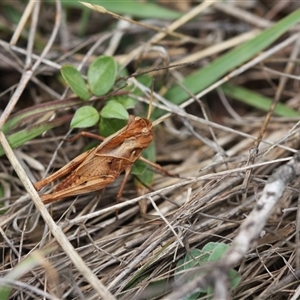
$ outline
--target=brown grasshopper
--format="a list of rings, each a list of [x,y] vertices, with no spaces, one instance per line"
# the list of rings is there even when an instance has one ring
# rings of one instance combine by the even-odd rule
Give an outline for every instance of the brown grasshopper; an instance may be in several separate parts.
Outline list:
[[[168,175],[171,175],[160,166],[141,157],[141,152],[149,146],[153,138],[153,124],[148,118],[144,118],[131,116],[127,125],[123,128],[112,135],[104,139],[100,145],[79,155],[66,165],[56,172],[46,178],[41,180],[34,184],[37,191],[41,190],[42,188],[55,180],[65,177],[55,188],[53,192],[49,194],[45,194],[41,195],[41,199],[45,204],[60,200],[66,197],[73,196],[103,189],[109,184],[113,182],[122,172],[126,172],[117,196],[117,201],[119,201],[133,164],[138,158],[144,161]],[[94,136],[93,134],[85,133],[79,135]]]

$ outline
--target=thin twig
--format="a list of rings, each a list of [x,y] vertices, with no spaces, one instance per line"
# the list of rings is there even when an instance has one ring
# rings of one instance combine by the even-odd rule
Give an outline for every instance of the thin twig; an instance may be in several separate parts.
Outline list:
[[[159,213],[158,214],[161,218],[166,224],[170,229],[176,238],[179,244],[183,247],[184,247],[184,245],[180,238],[172,226],[169,222],[163,215],[157,206],[155,202],[151,196],[150,196],[148,197],[147,197],[150,201],[155,210]]]

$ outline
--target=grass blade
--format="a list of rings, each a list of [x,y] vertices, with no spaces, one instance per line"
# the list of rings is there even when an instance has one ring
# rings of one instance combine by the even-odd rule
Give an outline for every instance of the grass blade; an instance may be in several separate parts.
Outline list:
[[[272,27],[263,31],[257,36],[251,40],[232,50],[220,57],[216,59],[210,64],[202,69],[190,75],[181,83],[194,94],[198,93],[238,66],[244,63],[269,46],[277,39],[286,32],[300,20],[300,9],[298,9],[277,23]],[[166,98],[171,100],[174,104],[180,104],[190,96],[178,86],[173,86],[165,95]]]

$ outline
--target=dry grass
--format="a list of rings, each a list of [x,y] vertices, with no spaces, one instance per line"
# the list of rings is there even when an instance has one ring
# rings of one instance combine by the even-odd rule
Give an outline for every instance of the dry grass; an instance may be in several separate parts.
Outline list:
[[[61,142],[69,130],[69,124],[55,128],[12,151],[1,132],[0,141],[7,154],[1,157],[0,181],[3,192],[3,213],[1,217],[2,252],[1,285],[11,283],[14,287],[8,299],[99,299],[101,295],[107,299],[171,299],[188,294],[192,289],[190,280],[174,281],[175,264],[193,248],[202,249],[208,242],[221,242],[232,246],[233,260],[224,260],[203,269],[204,273],[194,281],[195,286],[215,285],[215,300],[226,296],[230,299],[297,299],[300,272],[299,231],[300,226],[298,206],[299,198],[297,159],[294,165],[296,172],[287,185],[283,194],[273,191],[278,196],[271,214],[258,221],[265,226],[252,238],[246,225],[247,216],[252,216],[260,210],[256,205],[270,176],[276,168],[285,164],[299,149],[298,117],[281,117],[228,98],[219,87],[208,93],[211,86],[201,93],[201,103],[192,97],[181,105],[184,110],[175,105],[167,107],[171,115],[164,123],[157,126],[156,135],[157,161],[173,174],[179,174],[181,178],[174,178],[156,174],[151,190],[144,196],[138,196],[132,180],[127,183],[122,204],[114,204],[121,177],[101,193],[93,193],[71,198],[46,207],[41,202],[31,183],[43,177],[47,168],[51,171],[64,165],[81,152],[87,140],[79,140],[75,143]],[[221,56],[223,52],[252,38],[261,30],[269,27],[300,7],[297,2],[280,1],[275,4],[264,1],[238,1],[239,6],[229,6],[219,2],[207,1],[192,12],[192,0],[170,5],[175,10],[182,10],[184,17],[174,22],[151,19],[151,24],[161,28],[168,25],[169,34],[158,32],[93,12],[89,18],[84,36],[78,35],[81,10],[56,4],[39,4],[33,1],[27,5],[31,20],[13,25],[11,12],[26,16],[26,6],[19,4],[1,4],[5,12],[1,18],[1,23],[6,29],[0,34],[1,78],[0,127],[15,113],[25,108],[32,108],[43,102],[66,99],[70,93],[64,88],[58,75],[58,68],[65,63],[79,64],[84,71],[95,57],[104,53],[113,56],[133,74],[142,60],[144,68],[139,68],[138,72],[168,64],[195,61],[194,65],[157,72],[154,76],[162,94],[173,84]],[[280,102],[299,112],[299,69],[298,64],[299,36],[291,44],[232,76],[231,82]],[[240,284],[233,290],[229,290],[224,275],[232,267],[241,275]],[[137,202],[144,199],[148,200],[148,214],[157,216],[147,220],[141,217]],[[245,235],[246,249],[238,253],[234,247],[240,232]],[[272,52],[276,46],[294,34],[292,29],[266,50]],[[44,116],[45,120],[74,112],[69,108]],[[151,43],[160,46],[146,52]],[[119,208],[118,219],[114,213]]]

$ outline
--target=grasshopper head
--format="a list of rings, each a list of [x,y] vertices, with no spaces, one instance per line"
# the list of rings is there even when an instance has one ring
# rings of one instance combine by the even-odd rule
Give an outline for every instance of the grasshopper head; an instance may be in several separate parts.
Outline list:
[[[131,140],[135,140],[136,148],[142,148],[144,149],[148,147],[152,141],[153,137],[153,126],[151,121],[145,118],[131,116],[129,123],[127,126],[126,130],[124,132],[124,136],[125,140],[127,138]]]
[[[114,143],[110,143],[115,145],[114,147],[110,147],[109,152],[110,154],[114,155],[134,161],[140,156],[141,152],[145,149],[151,144],[153,137],[153,129],[152,122],[146,119],[139,117],[130,118],[130,120],[128,124],[125,128],[121,130],[119,135],[115,139]],[[111,149],[114,148],[114,150]]]
[[[129,124],[129,126],[132,130],[132,136],[136,138],[137,145],[138,143],[140,148],[147,148],[150,144],[152,142],[153,136],[153,126],[151,121],[145,118],[138,117],[134,117],[133,121]]]

